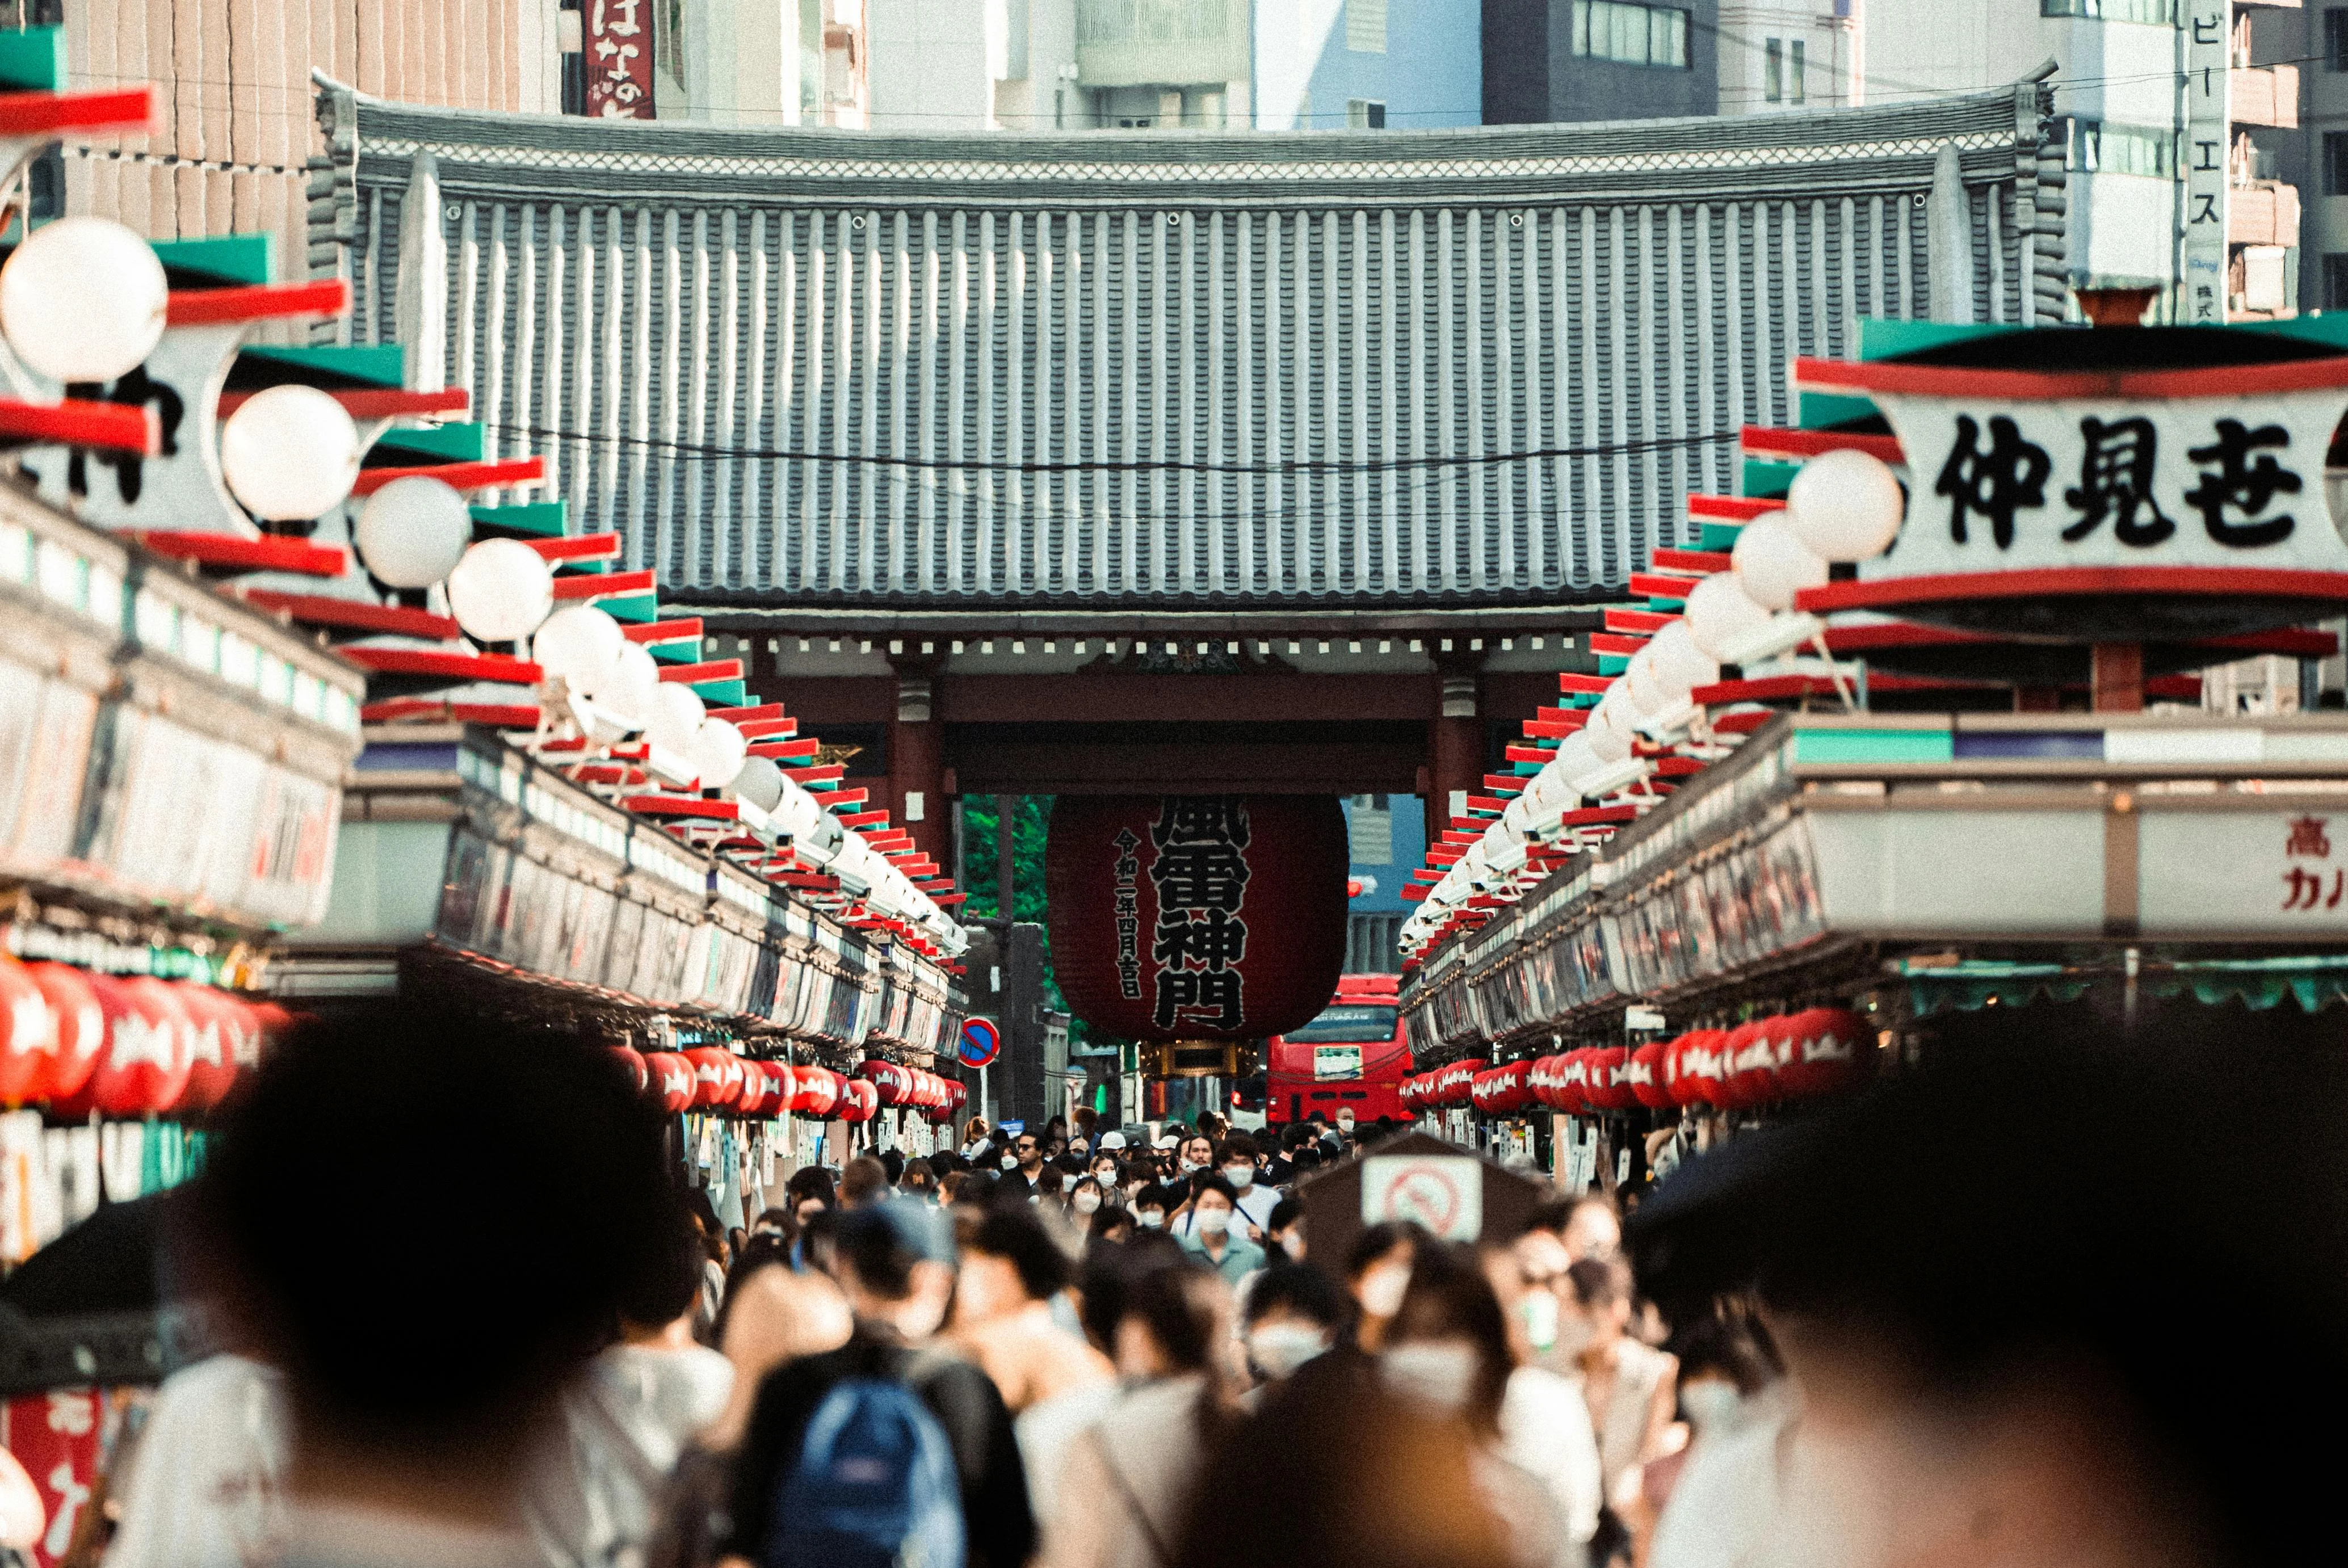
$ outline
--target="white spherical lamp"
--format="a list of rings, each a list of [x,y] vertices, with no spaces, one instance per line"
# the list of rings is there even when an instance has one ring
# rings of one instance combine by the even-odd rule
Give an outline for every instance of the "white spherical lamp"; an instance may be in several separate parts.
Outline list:
[[[537,628],[531,641],[531,655],[549,677],[561,676],[572,690],[591,692],[628,645],[621,626],[608,613],[590,605],[572,605],[554,612]]]
[[[131,229],[92,215],[57,219],[33,232],[0,269],[0,328],[21,361],[41,376],[66,384],[111,382],[146,361],[165,329],[169,288],[163,266],[149,244]]]
[[[1720,665],[1699,648],[1684,619],[1668,624],[1653,636],[1646,651],[1658,681],[1676,698],[1685,698],[1697,687],[1717,682],[1720,677]]]
[[[255,394],[231,415],[221,429],[221,464],[227,487],[239,503],[263,521],[299,521],[318,519],[347,498],[359,472],[362,449],[359,436],[348,413],[331,396],[312,387],[285,384]]]
[[[1651,652],[1643,648],[1629,661],[1621,686],[1628,700],[1643,719],[1662,712],[1673,703],[1676,695],[1669,690],[1658,676]]]
[[[1598,754],[1585,730],[1570,737],[1560,744],[1551,763],[1573,799],[1581,797],[1580,782],[1605,768],[1606,763]]]
[[[1750,598],[1734,572],[1715,573],[1700,582],[1689,592],[1684,617],[1695,647],[1708,657],[1726,662],[1727,653],[1736,640],[1769,624],[1770,613]]]
[[[368,572],[384,584],[399,589],[422,589],[442,581],[455,569],[471,540],[472,518],[461,494],[441,480],[425,476],[413,476],[390,482],[368,497],[355,531],[354,542]]]
[[[451,611],[466,634],[484,643],[514,641],[529,635],[546,620],[552,606],[552,573],[545,560],[522,542],[510,539],[491,539],[470,545],[447,580]]]
[[[1901,524],[1906,501],[1891,467],[1868,453],[1847,449],[1827,452],[1807,461],[1792,482],[1787,502],[1787,522],[1796,536],[1817,555],[1830,562],[1853,562],[1874,558],[1891,546]]]
[[[776,760],[766,757],[747,757],[733,780],[736,796],[771,816],[777,812],[781,804],[788,781]]]
[[[747,760],[747,740],[739,728],[728,721],[705,717],[696,731],[689,751],[700,782],[705,789],[721,789],[736,780]]]
[[[1591,719],[1579,733],[1591,751],[1601,763],[1611,764],[1620,762],[1630,756],[1632,743],[1632,732],[1630,717],[1611,691],[1594,712]]]
[[[649,720],[653,700],[661,686],[657,663],[648,650],[641,645],[626,643],[611,665],[585,685],[585,695],[601,709],[631,730],[642,730]]]
[[[1732,552],[1733,571],[1748,596],[1756,603],[1773,612],[1793,609],[1797,593],[1826,583],[1828,576],[1828,563],[1802,542],[1787,523],[1784,512],[1772,512],[1755,519],[1740,531]]]
[[[647,738],[654,746],[689,758],[706,713],[701,697],[684,683],[664,681],[652,696],[644,727]]]

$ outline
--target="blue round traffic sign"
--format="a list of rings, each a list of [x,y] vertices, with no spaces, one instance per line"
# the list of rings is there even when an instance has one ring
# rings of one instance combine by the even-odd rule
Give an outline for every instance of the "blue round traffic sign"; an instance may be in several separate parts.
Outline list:
[[[963,1066],[974,1068],[988,1067],[998,1057],[1001,1044],[999,1029],[994,1022],[983,1017],[971,1017],[963,1024],[958,1043],[958,1057]]]

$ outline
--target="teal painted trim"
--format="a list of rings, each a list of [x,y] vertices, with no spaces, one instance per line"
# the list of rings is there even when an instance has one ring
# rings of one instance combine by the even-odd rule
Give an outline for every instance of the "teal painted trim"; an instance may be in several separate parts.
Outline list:
[[[1796,734],[1796,764],[1944,762],[1953,760],[1953,737],[1950,730],[1895,729],[1804,729]]]
[[[2243,323],[2217,330],[2283,336],[2322,345],[2330,348],[2348,349],[2348,310],[2329,313],[2316,312],[2278,321]]]
[[[1510,764],[1512,775],[1528,778],[1538,774],[1544,765],[1519,761]]]
[[[0,33],[0,88],[15,91],[57,93],[65,91],[67,77],[67,63],[62,26],[50,26]]]
[[[1964,325],[1923,321],[1864,318],[1860,319],[1858,359],[1863,362],[1890,358],[1953,344],[2007,335],[2026,329],[2006,325],[1992,324]]]
[[[1601,699],[1598,695],[1583,693],[1561,693],[1554,706],[1573,708],[1591,708],[1596,707]],[[1601,667],[1601,674],[1607,673]]]
[[[1684,600],[1678,598],[1663,598],[1652,596],[1645,601],[1645,607],[1650,613],[1673,614],[1681,614],[1684,608]]]
[[[1800,464],[1746,458],[1742,466],[1740,494],[1748,499],[1781,499],[1787,494],[1793,479],[1799,471]]]
[[[675,639],[666,642],[644,645],[657,662],[684,665],[702,662],[701,655],[702,638],[696,636]]]
[[[1825,429],[1877,417],[1879,410],[1870,398],[1861,396],[1803,390],[1798,396],[1797,427],[1806,429]]]
[[[1706,552],[1727,552],[1732,550],[1735,540],[1742,530],[1742,523],[1703,519],[1700,526],[1698,549]]]
[[[597,601],[597,606],[619,620],[643,624],[653,623],[661,617],[656,593],[644,593],[636,595],[625,595]]]
[[[1599,668],[1598,673],[1602,676],[1617,676],[1626,672],[1630,656],[1612,654],[1599,654],[1598,657]]]
[[[557,563],[556,570],[560,573],[574,575],[606,574],[613,569],[613,562],[608,560],[569,561]]]
[[[539,537],[561,537],[567,535],[567,501],[557,500],[496,507],[474,506],[469,509],[478,530],[486,528],[499,535],[523,534]]]
[[[201,274],[232,285],[264,285],[275,281],[273,236],[264,233],[243,233],[188,240],[150,242],[150,246],[167,269]]]
[[[693,683],[692,688],[708,706],[726,707],[747,706],[746,683],[739,679]]]
[[[435,427],[393,428],[386,432],[372,449],[371,456],[394,451],[412,451],[446,462],[479,462],[484,460],[486,428],[479,424],[447,424]]]
[[[248,346],[240,350],[243,355],[323,371],[386,387],[402,387],[405,378],[404,348],[396,343],[372,346],[293,347]]]

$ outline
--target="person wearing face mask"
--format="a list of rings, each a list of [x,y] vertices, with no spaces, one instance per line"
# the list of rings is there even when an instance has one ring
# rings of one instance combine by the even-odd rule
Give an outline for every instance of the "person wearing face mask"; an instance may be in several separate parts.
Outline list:
[[[1274,1262],[1254,1278],[1245,1295],[1243,1341],[1248,1367],[1261,1386],[1284,1379],[1333,1346],[1345,1313],[1345,1300],[1322,1272],[1292,1263]]]
[[[1385,1392],[1433,1416],[1460,1422],[1487,1464],[1488,1485],[1516,1495],[1504,1512],[1523,1558],[1580,1568],[1588,1562],[1587,1543],[1599,1522],[1595,1455],[1585,1439],[1577,1451],[1570,1418],[1580,1413],[1549,1400],[1547,1385],[1531,1392],[1520,1387],[1504,1311],[1477,1255],[1466,1246],[1426,1241],[1416,1249],[1404,1297],[1384,1334],[1375,1360],[1376,1381]],[[1535,1373],[1534,1377],[1570,1391],[1570,1387],[1552,1375]]]
[[[1643,1468],[1642,1504],[1660,1511],[1653,1522],[1647,1568],[1732,1568],[1746,1560],[1753,1543],[1764,1537],[1777,1504],[1780,1447],[1796,1406],[1773,1345],[1762,1325],[1749,1314],[1718,1306],[1673,1338],[1679,1362],[1678,1407],[1693,1435],[1684,1453],[1652,1461]]]
[[[1353,1339],[1362,1351],[1375,1355],[1382,1346],[1386,1327],[1399,1310],[1410,1282],[1413,1262],[1421,1243],[1428,1239],[1421,1228],[1406,1222],[1388,1222],[1368,1227],[1358,1235],[1347,1265],[1348,1288],[1357,1307]]]
[[[1582,1395],[1596,1433],[1609,1497],[1633,1468],[1664,1451],[1673,1412],[1676,1365],[1673,1357],[1627,1335],[1632,1309],[1633,1284],[1629,1265],[1617,1256],[1589,1256],[1576,1263],[1566,1272],[1567,1289],[1560,1298],[1556,1351],[1578,1367]]]
[[[1211,1168],[1214,1161],[1214,1145],[1212,1140],[1202,1133],[1193,1133],[1182,1140],[1178,1146],[1176,1166],[1177,1174],[1187,1177]]]
[[[1303,1204],[1298,1198],[1282,1197],[1270,1212],[1265,1223],[1267,1254],[1276,1260],[1283,1257],[1290,1262],[1302,1263],[1307,1258]]]
[[[1097,1176],[1088,1174],[1077,1180],[1068,1198],[1066,1217],[1079,1242],[1089,1237],[1107,1202],[1107,1191]]]
[[[1217,1152],[1217,1168],[1239,1195],[1239,1207],[1247,1222],[1255,1228],[1259,1241],[1268,1227],[1271,1213],[1280,1201],[1280,1194],[1262,1176],[1259,1167],[1261,1149],[1254,1140],[1243,1133],[1233,1133],[1227,1137]]]
[[[1228,1282],[1235,1285],[1264,1264],[1263,1250],[1234,1229],[1240,1194],[1221,1175],[1210,1174],[1197,1179],[1188,1217],[1191,1222],[1179,1238],[1184,1249],[1204,1259]]]
[[[1168,1196],[1166,1191],[1154,1185],[1144,1185],[1134,1196],[1130,1206],[1137,1224],[1145,1230],[1162,1232],[1167,1222]]]

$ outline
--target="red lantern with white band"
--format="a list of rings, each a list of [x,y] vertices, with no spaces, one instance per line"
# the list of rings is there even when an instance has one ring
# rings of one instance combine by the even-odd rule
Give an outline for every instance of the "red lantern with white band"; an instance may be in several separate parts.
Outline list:
[[[44,962],[26,965],[23,971],[46,999],[57,1027],[57,1051],[48,1071],[27,1086],[26,1098],[57,1103],[76,1097],[94,1073],[105,1047],[107,1031],[104,1012],[89,975],[69,965]]]
[[[1868,1080],[1876,1046],[1876,1033],[1857,1013],[1843,1008],[1819,1007],[1798,1012],[1789,1022],[1790,1054],[1777,1068],[1778,1083],[1786,1093],[1799,1096],[1828,1095],[1855,1088]]]
[[[58,1053],[58,1024],[48,1000],[21,963],[0,957],[0,1105],[15,1106],[38,1097],[40,1087],[53,1071]]]
[[[663,1110],[673,1115],[692,1109],[696,1096],[696,1073],[695,1064],[679,1053],[662,1052],[647,1054],[645,1062]]]

